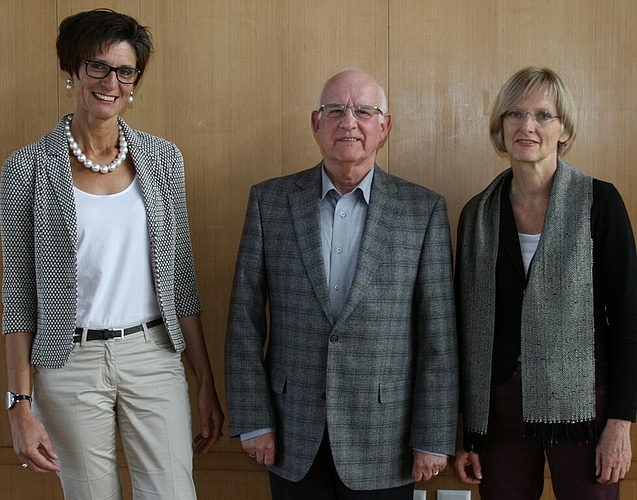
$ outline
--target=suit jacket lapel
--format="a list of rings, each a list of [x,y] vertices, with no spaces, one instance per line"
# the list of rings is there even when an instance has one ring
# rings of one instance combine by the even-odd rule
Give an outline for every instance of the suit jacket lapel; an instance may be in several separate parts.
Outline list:
[[[388,250],[392,234],[391,230],[396,221],[394,217],[397,205],[395,195],[397,190],[390,177],[382,170],[375,166],[375,170],[367,216],[356,272],[349,294],[337,322],[337,325],[346,320],[364,296],[377,271],[379,265]]]
[[[321,190],[321,163],[313,169],[306,172],[297,182],[299,189],[289,194],[288,198],[296,239],[309,280],[326,316],[333,322],[333,314],[332,314],[325,273],[320,232],[320,221],[319,198]]]

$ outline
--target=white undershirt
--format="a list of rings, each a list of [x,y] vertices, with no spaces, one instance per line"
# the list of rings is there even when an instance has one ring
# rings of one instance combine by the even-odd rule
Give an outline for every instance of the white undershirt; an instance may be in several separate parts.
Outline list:
[[[139,181],[136,177],[124,191],[111,195],[93,195],[74,188],[77,212],[78,260],[78,299],[77,326],[96,328],[114,328],[132,325],[158,317],[160,313],[156,297],[151,268],[150,247],[146,213]]]
[[[530,265],[532,259],[537,249],[541,234],[530,234],[518,233],[519,241],[521,250],[525,273],[528,277],[528,272]]]

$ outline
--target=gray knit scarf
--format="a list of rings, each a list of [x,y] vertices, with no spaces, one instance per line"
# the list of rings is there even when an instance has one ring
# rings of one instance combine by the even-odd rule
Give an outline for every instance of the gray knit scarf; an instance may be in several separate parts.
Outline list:
[[[592,204],[592,178],[580,172],[559,158],[540,241],[531,265],[522,308],[521,348],[523,414],[527,434],[524,441],[548,444],[564,441],[585,440],[584,433],[572,428],[591,428],[595,415],[595,380],[593,294],[593,248],[590,217]],[[495,282],[500,220],[500,199],[503,181],[509,173],[510,168],[497,177],[483,192],[472,199],[464,209],[459,223],[457,268],[460,350],[462,358],[462,385],[465,434],[472,434],[479,439],[486,437],[488,424],[495,309]]]

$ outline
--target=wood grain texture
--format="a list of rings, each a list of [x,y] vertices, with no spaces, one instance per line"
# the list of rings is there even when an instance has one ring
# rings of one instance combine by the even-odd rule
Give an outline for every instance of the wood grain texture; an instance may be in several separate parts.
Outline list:
[[[453,234],[461,207],[508,164],[489,143],[488,112],[498,90],[515,70],[530,64],[552,67],[567,81],[579,108],[579,135],[565,159],[581,170],[615,184],[623,195],[633,223],[637,218],[637,170],[633,165],[637,150],[637,82],[634,57],[637,44],[637,3],[633,0],[540,0],[530,3],[519,0],[324,0],[320,2],[287,0],[0,0],[0,50],[2,110],[0,156],[3,160],[16,149],[42,136],[74,105],[57,64],[54,45],[59,22],[70,13],[104,6],[130,14],[152,30],[156,50],[133,103],[123,114],[129,125],[176,142],[186,161],[188,203],[197,274],[205,312],[203,320],[220,395],[224,400],[223,351],[226,319],[233,269],[250,186],[255,182],[307,168],[321,160],[309,121],[323,81],[342,68],[360,68],[372,73],[387,90],[394,128],[379,156],[379,164],[392,173],[434,189],[446,197]],[[252,464],[227,434],[209,455],[195,458],[195,478],[201,500],[269,499],[267,474]],[[30,475],[21,469],[11,447],[11,435],[5,413],[0,414],[0,481],[8,499],[61,499],[57,477]],[[431,483],[418,485],[435,498],[435,489],[463,489],[447,470]],[[622,499],[637,499],[637,469],[635,465],[622,486]],[[554,498],[548,480],[543,500]],[[6,388],[6,374],[0,369],[0,388]],[[122,464],[123,484],[128,485],[127,471]],[[4,359],[4,345],[0,341],[0,359]],[[637,446],[637,435],[633,429],[633,447]]]

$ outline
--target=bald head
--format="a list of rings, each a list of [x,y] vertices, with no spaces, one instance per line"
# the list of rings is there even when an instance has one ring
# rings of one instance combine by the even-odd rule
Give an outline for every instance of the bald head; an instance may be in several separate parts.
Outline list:
[[[336,91],[341,91],[349,89],[350,95],[356,95],[363,92],[368,95],[372,95],[375,101],[365,103],[379,107],[383,112],[384,115],[387,111],[387,98],[384,88],[369,74],[357,69],[347,69],[336,74],[323,83],[319,94],[319,98],[317,108],[328,102],[325,101],[326,95]]]
[[[341,194],[345,194],[357,185],[360,181],[374,166],[377,152],[390,130],[392,121],[391,114],[386,111],[387,106],[385,92],[375,79],[365,72],[358,70],[346,70],[338,73],[325,82],[321,90],[318,108],[312,112],[312,124],[315,136],[323,155],[323,164],[328,175]],[[331,111],[325,111],[330,104]]]

